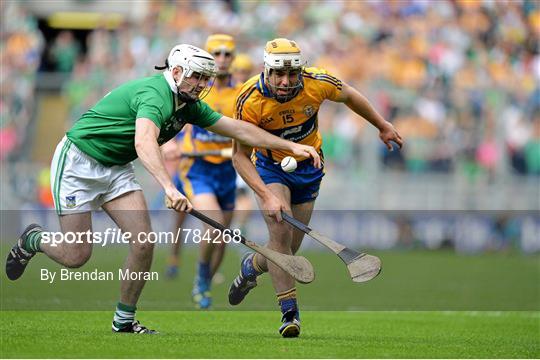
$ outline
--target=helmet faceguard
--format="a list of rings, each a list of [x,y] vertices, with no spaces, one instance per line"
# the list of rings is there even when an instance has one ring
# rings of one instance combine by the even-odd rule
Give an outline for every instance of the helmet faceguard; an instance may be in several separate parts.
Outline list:
[[[280,38],[267,42],[264,53],[264,72],[265,82],[275,99],[280,102],[287,102],[296,96],[303,87],[302,72],[305,63],[303,60],[300,49],[295,42],[287,39]]]
[[[185,44],[181,44],[174,47],[170,52],[165,64],[167,70],[172,74],[174,68],[178,67],[182,69],[182,73],[179,80],[175,82],[179,98],[184,102],[195,102],[205,97],[209,92],[214,79],[216,75],[216,67],[214,59],[209,53],[197,47]],[[156,67],[156,69],[163,69],[163,67],[160,68]]]
[[[181,76],[177,86],[178,90],[178,95],[180,99],[184,102],[188,103],[193,102],[204,99],[208,94],[212,88],[215,76],[215,72],[213,75],[209,75],[193,71],[190,76],[184,75],[184,72]]]
[[[217,77],[225,77],[230,75],[230,67],[233,60],[235,56],[235,50],[236,46],[234,38],[232,36],[224,34],[213,34],[208,37],[206,43],[205,47],[207,52],[214,56],[215,60],[218,59],[217,68]],[[224,61],[219,61],[218,56],[223,53],[225,57]]]

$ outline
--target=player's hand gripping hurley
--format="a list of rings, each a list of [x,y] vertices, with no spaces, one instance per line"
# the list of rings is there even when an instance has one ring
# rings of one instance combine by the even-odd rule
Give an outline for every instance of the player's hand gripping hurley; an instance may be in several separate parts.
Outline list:
[[[298,282],[306,284],[312,282],[315,276],[313,266],[305,257],[283,254],[257,244],[241,236],[241,243],[268,259],[281,269],[291,275]],[[192,209],[189,213],[207,224],[222,231],[226,230],[226,227],[196,210]],[[166,204],[169,208],[170,203],[167,198]]]
[[[366,282],[376,277],[381,272],[381,262],[379,258],[365,253],[360,253],[344,246],[325,236],[320,234],[298,220],[284,212],[282,212],[282,218],[284,220],[295,228],[303,232],[330,249],[346,264],[351,277],[354,282]]]

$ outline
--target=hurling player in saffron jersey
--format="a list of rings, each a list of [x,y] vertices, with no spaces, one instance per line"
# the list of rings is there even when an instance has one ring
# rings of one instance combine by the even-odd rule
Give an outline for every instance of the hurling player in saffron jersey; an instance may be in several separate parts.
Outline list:
[[[278,38],[267,43],[264,52],[264,71],[248,80],[237,95],[234,118],[254,124],[273,134],[297,143],[313,146],[320,152],[322,140],[318,127],[318,110],[325,100],[343,103],[353,111],[368,121],[380,131],[379,137],[391,151],[391,140],[401,147],[403,142],[401,137],[392,125],[382,118],[363,95],[355,89],[321,68],[305,68],[301,50],[294,41]],[[280,162],[286,156],[293,156],[290,152],[261,149],[235,142],[233,162],[238,173],[256,193],[259,206],[263,212],[270,236],[267,247],[286,254],[294,254],[300,246],[304,234],[294,230],[281,220],[281,211],[292,212],[293,216],[305,224],[309,222],[324,172],[312,164],[311,160],[297,157],[298,165],[294,172],[288,173],[281,169]],[[300,317],[294,278],[258,254],[248,254],[242,259],[240,275],[233,281],[229,293],[229,302],[233,305],[239,304],[251,289],[257,285],[256,277],[269,271],[282,314],[282,323],[278,331],[284,337],[297,337],[300,333]]]

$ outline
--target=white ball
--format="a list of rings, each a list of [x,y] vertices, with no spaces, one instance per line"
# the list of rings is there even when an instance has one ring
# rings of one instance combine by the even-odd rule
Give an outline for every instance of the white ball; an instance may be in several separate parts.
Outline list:
[[[297,162],[296,159],[290,156],[286,156],[281,162],[281,167],[283,171],[290,173],[296,170],[297,166]]]

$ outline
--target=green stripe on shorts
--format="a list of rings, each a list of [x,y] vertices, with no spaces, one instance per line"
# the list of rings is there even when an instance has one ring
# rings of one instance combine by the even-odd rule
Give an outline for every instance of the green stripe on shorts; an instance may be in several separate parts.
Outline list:
[[[58,216],[62,214],[62,211],[60,201],[60,187],[61,179],[63,172],[65,164],[65,160],[68,152],[71,145],[71,141],[67,137],[62,149],[58,161],[57,170],[55,178],[55,182],[53,188],[53,194],[55,201],[55,205]]]

